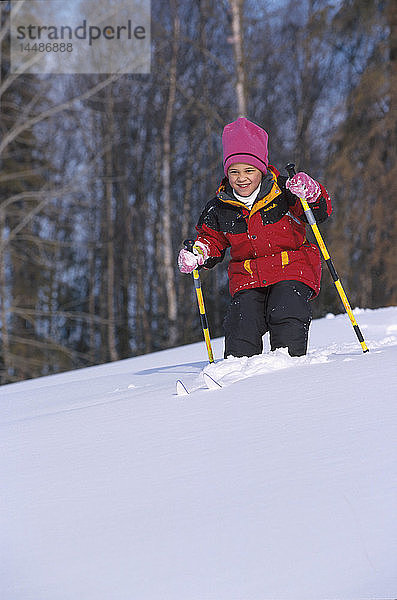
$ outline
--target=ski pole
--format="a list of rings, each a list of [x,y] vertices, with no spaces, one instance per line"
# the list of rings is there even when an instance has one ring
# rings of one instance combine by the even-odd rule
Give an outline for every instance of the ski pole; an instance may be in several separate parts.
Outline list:
[[[354,316],[349,302],[326,246],[320,232],[312,211],[306,199],[300,198],[305,214],[319,246],[334,283],[345,309],[349,317],[356,335],[360,343],[364,353],[369,351],[361,331]],[[294,163],[288,163],[285,168],[290,179],[296,174]]]
[[[202,329],[210,364],[214,362],[214,360],[209,331],[206,314],[204,302],[201,285],[200,276],[198,269],[194,269],[192,273],[193,277],[199,310]],[[191,251],[195,241],[189,240],[185,240],[184,244],[187,250]]]

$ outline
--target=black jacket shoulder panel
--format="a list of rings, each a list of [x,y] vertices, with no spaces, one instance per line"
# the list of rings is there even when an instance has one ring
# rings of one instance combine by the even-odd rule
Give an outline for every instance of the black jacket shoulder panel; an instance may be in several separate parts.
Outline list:
[[[216,197],[207,203],[199,219],[197,227],[200,228],[204,225],[216,231],[226,233],[247,233],[247,224],[241,208],[224,202],[220,199]]]
[[[219,230],[218,226],[218,214],[221,201],[215,196],[207,203],[200,216],[196,227],[200,228],[204,224],[212,229]]]

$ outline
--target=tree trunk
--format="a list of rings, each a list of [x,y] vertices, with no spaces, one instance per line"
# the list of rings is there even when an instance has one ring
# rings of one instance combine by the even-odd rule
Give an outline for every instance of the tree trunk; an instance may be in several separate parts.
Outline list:
[[[1,371],[5,373],[5,381],[7,381],[7,375],[9,364],[9,356],[10,350],[8,329],[6,300],[7,296],[6,291],[6,274],[5,245],[3,239],[3,234],[5,230],[5,219],[4,212],[2,209],[0,212],[0,289],[1,317],[1,347],[2,361],[3,363]],[[0,377],[0,382],[4,378]]]
[[[108,147],[105,154],[105,192],[106,214],[107,246],[106,292],[107,304],[107,337],[109,356],[111,361],[118,360],[118,355],[116,345],[115,318],[115,267],[114,244],[114,237],[113,182],[113,151],[114,131],[114,112],[112,93],[112,87],[106,88],[106,110],[107,134],[105,137]]]
[[[168,101],[167,100],[166,113],[163,130],[163,150],[162,173],[163,198],[162,215],[162,239],[163,277],[167,302],[168,338],[170,346],[176,345],[177,337],[177,301],[175,279],[175,257],[173,252],[172,239],[172,213],[171,190],[171,130],[176,94],[178,48],[179,44],[180,24],[175,7],[172,53],[170,69]]]
[[[244,0],[230,0],[230,4],[232,16],[232,41],[235,59],[236,71],[236,91],[238,111],[238,117],[243,117],[247,116],[247,101],[246,92],[245,69],[244,61],[243,38],[243,26],[242,17],[244,2]]]

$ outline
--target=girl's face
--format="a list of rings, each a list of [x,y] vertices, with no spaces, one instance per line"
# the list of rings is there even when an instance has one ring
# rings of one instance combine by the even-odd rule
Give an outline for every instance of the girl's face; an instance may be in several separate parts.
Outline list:
[[[263,173],[260,170],[253,166],[242,163],[231,164],[228,170],[228,178],[231,186],[238,195],[245,197],[253,193],[256,188],[260,185]]]

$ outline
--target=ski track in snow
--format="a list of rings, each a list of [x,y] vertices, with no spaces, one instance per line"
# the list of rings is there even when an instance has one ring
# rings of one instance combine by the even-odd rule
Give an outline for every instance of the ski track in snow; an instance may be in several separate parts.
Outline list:
[[[357,343],[349,343],[345,344],[333,344],[327,347],[309,351],[307,355],[302,357],[290,357],[286,348],[256,356],[239,358],[231,357],[206,365],[190,386],[192,391],[202,388],[202,372],[207,373],[224,387],[236,382],[258,375],[263,375],[285,369],[292,369],[302,367],[313,367],[314,365],[333,362],[334,363],[355,361],[359,356],[361,360],[369,360],[370,353],[363,353]],[[375,353],[381,353],[383,349],[392,346],[397,346],[397,336],[388,336],[381,340],[368,340],[371,351],[371,356]]]

